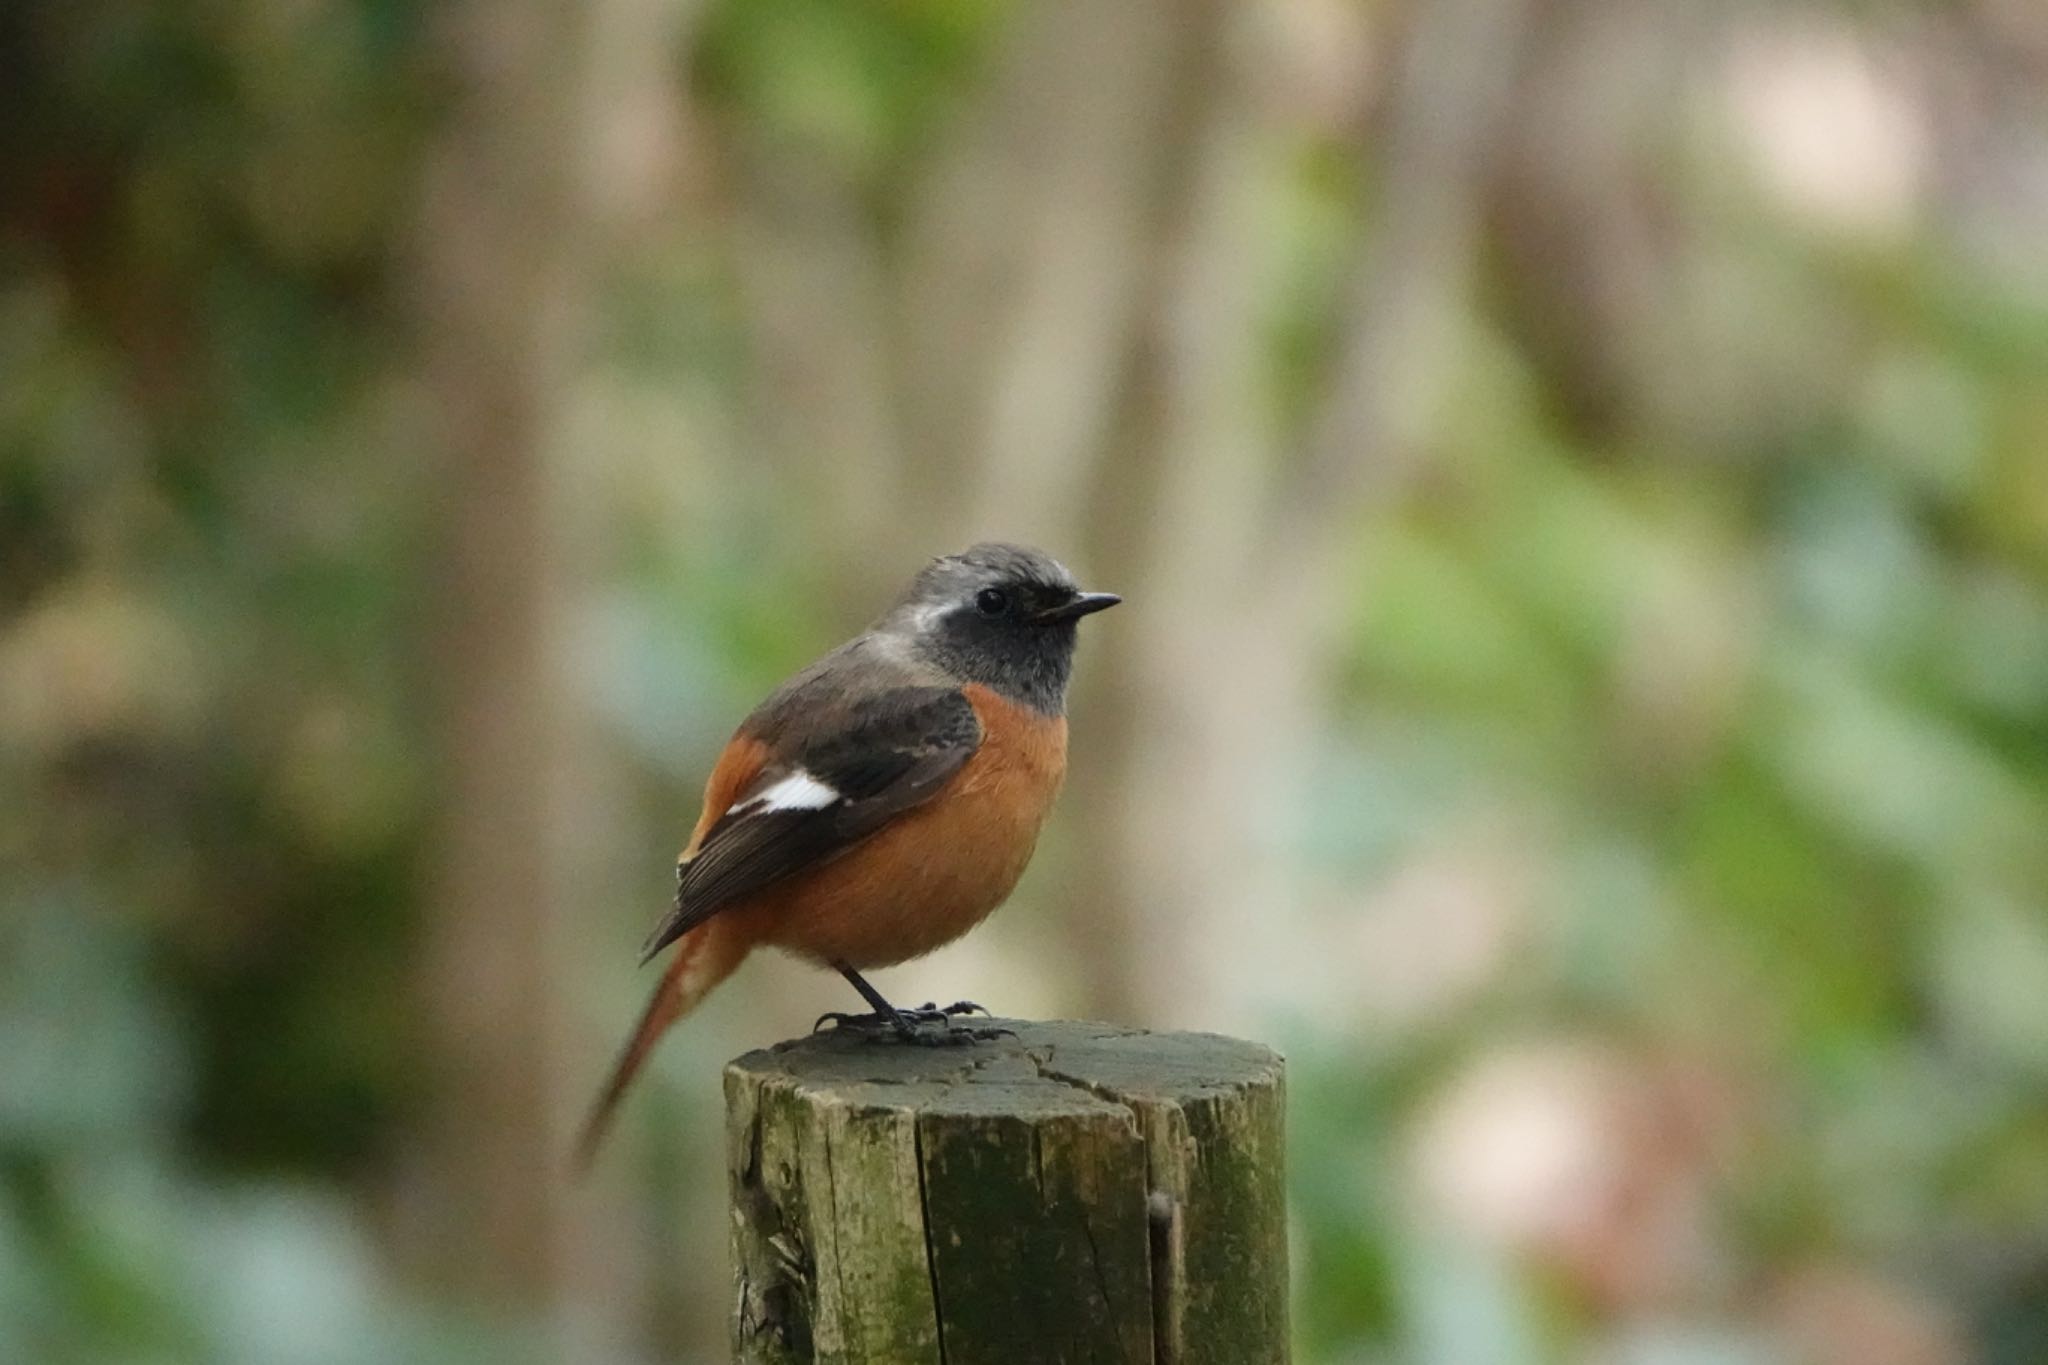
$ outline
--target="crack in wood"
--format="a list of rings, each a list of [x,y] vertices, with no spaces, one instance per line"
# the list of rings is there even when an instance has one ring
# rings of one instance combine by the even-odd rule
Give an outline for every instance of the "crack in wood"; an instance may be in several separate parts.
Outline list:
[[[912,1123],[913,1144],[918,1176],[918,1194],[920,1219],[924,1236],[926,1265],[930,1286],[939,1365],[947,1365],[945,1334],[945,1314],[940,1289],[937,1258],[934,1252],[932,1233],[932,1214],[930,1209],[922,1124],[921,1120]]]

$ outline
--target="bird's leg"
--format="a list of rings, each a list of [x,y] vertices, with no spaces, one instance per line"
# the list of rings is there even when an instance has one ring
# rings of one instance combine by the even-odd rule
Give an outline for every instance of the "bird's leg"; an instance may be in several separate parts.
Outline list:
[[[832,964],[871,1007],[872,1013],[864,1015],[851,1015],[835,1012],[822,1015],[814,1026],[814,1031],[829,1019],[836,1027],[861,1026],[888,1023],[899,1035],[908,1036],[915,1030],[910,1020],[893,1006],[857,971],[845,962]]]
[[[873,1009],[872,1014],[852,1015],[836,1012],[821,1015],[814,1025],[814,1033],[829,1020],[836,1028],[873,1026],[887,1023],[903,1041],[920,1043],[966,1042],[1007,1032],[1002,1030],[951,1029],[950,1017],[974,1012],[989,1013],[985,1008],[972,1002],[960,1001],[941,1009],[930,1003],[912,1009],[900,1010],[893,1006],[851,966],[843,962],[832,964]],[[917,1025],[936,1023],[946,1026],[939,1032],[922,1032]]]

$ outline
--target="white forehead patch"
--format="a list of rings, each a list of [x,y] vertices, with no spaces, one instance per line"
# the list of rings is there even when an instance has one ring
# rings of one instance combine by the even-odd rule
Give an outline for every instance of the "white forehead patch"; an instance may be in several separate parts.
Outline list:
[[[782,810],[812,810],[824,808],[840,800],[840,793],[828,784],[799,769],[728,809],[727,815]]]

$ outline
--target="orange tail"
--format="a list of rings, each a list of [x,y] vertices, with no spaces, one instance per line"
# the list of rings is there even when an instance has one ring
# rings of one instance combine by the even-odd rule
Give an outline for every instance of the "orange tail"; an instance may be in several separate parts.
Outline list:
[[[589,1168],[614,1116],[617,1105],[665,1031],[694,1008],[739,965],[750,945],[734,942],[729,919],[713,919],[680,938],[677,951],[650,997],[635,1027],[623,1045],[604,1086],[586,1118],[576,1145],[576,1167],[580,1172]]]

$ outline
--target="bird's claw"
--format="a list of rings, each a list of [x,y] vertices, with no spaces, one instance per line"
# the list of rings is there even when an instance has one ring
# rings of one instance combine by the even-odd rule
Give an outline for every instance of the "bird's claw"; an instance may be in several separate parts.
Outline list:
[[[898,1010],[890,1014],[876,1013],[854,1014],[830,1012],[820,1015],[814,1023],[812,1033],[818,1033],[829,1022],[834,1030],[851,1029],[865,1031],[888,1027],[901,1041],[924,1046],[955,1045],[1014,1035],[1009,1029],[954,1027],[953,1017],[975,1013],[991,1015],[985,1007],[971,1001],[958,1001],[942,1008],[928,1002],[917,1007]]]
[[[922,1019],[960,1016],[973,1013],[979,1013],[985,1016],[993,1017],[990,1010],[976,1002],[961,1000],[941,1008],[930,1002],[921,1005],[912,1010],[901,1011],[906,1017],[915,1016]]]

